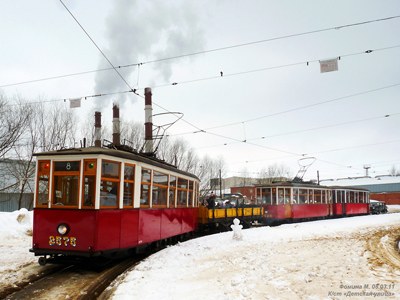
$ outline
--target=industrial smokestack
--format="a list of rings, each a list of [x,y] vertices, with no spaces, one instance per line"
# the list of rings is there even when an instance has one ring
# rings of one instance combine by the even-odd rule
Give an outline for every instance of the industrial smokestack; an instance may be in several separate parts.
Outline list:
[[[152,95],[151,88],[147,87],[144,92],[145,96],[145,146],[144,148],[146,153],[152,153],[153,151],[153,142],[152,129],[153,125],[152,120]]]
[[[119,107],[117,104],[113,104],[113,144],[117,146],[121,145],[120,144],[120,126],[119,111]]]
[[[101,147],[101,112],[95,112],[95,147]]]

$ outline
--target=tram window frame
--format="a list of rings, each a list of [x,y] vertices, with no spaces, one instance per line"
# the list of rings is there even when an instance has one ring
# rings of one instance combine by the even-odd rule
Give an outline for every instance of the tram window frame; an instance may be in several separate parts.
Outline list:
[[[168,178],[168,174],[153,170],[152,177],[152,207],[162,208],[166,208],[167,207],[168,199],[168,186],[169,182]],[[157,181],[160,179],[162,181]],[[160,200],[159,204],[158,200]],[[157,204],[156,202],[157,199]]]
[[[192,207],[194,206],[194,202],[193,198],[194,194],[193,191],[194,193],[194,181],[190,180],[187,181],[189,182],[188,189],[188,207]]]
[[[38,165],[37,177],[36,194],[36,198],[35,207],[48,208],[50,201],[50,189],[49,191],[50,185],[50,171],[51,164],[50,160],[39,160],[37,165]],[[44,193],[42,192],[40,191],[44,191]],[[41,188],[43,187],[44,189]],[[42,201],[40,200],[43,199]],[[46,200],[45,202],[43,201]]]
[[[321,204],[322,202],[322,190],[318,189],[314,189],[314,204]]]
[[[278,205],[278,195],[277,197],[278,193],[277,192],[278,188],[276,187],[272,188],[271,189],[271,195],[272,205]]]
[[[188,180],[184,178],[180,177],[178,177],[177,188],[177,207],[187,207],[188,203]]]
[[[104,209],[113,208],[119,208],[120,190],[121,162],[114,161],[110,160],[101,160],[101,168],[100,191],[100,208],[106,208]],[[106,173],[110,170],[106,170],[105,164],[116,165],[117,167],[117,172],[113,172],[116,174]],[[115,196],[115,204],[103,204],[102,201],[109,201],[110,194]]]
[[[96,192],[96,180],[97,164],[97,160],[95,159],[85,159],[83,162],[83,175],[82,198],[82,208],[87,209],[91,209],[95,208]],[[87,198],[91,200],[90,205],[88,200],[87,199]]]
[[[261,190],[262,204],[272,205],[273,203],[272,189],[270,188],[262,188]],[[265,195],[265,199],[264,201],[264,197]]]
[[[299,188],[299,204],[308,204],[309,198],[309,196],[308,189],[303,188]]]
[[[168,196],[169,208],[175,208],[176,206],[176,199],[177,191],[176,193],[177,187],[177,179],[178,177],[174,175],[170,175],[169,178],[169,189]],[[174,183],[176,184],[171,184]]]
[[[123,207],[126,208],[133,208],[134,204],[135,182],[136,165],[134,164],[125,163],[124,168],[123,189]],[[132,170],[132,172],[128,173],[127,172],[128,168]]]
[[[299,202],[299,188],[293,188],[292,191],[291,204],[298,204]]]
[[[140,199],[140,208],[149,208],[150,206],[151,196],[152,174],[152,170],[147,168],[142,168],[141,171],[141,178]],[[149,175],[149,177],[144,177],[145,173]],[[143,196],[146,195],[146,197]]]
[[[51,205],[55,208],[78,208],[79,204],[79,196],[81,191],[80,180],[80,173],[81,161],[53,161],[52,184],[52,201]],[[66,203],[66,199],[62,200],[57,200],[58,197],[63,199],[66,194],[68,199],[75,197],[75,200],[73,204]],[[61,170],[57,170],[63,163],[65,163],[65,169]],[[72,196],[70,197],[70,192],[75,190],[75,192],[71,193]],[[67,182],[64,180],[67,179]],[[66,185],[65,187],[64,182]]]

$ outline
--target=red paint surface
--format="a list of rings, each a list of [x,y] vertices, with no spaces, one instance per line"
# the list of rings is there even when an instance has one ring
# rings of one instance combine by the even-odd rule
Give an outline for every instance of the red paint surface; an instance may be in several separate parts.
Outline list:
[[[325,217],[329,216],[329,204],[300,204],[298,205],[292,205],[292,214],[294,219],[308,218],[321,217]]]
[[[346,215],[351,215],[364,214],[368,214],[369,212],[369,204],[365,203],[346,203],[345,206],[345,211]]]
[[[40,209],[36,208],[34,211],[33,244],[35,249],[64,251],[73,252],[93,252],[131,248],[166,238],[196,230],[198,209],[194,208],[159,209],[141,209],[121,210],[117,209],[105,210],[80,210],[58,209]],[[70,232],[66,236],[76,238],[76,246],[68,245],[49,245],[49,236],[60,236],[57,231],[57,226],[62,223],[66,223],[70,228]]]

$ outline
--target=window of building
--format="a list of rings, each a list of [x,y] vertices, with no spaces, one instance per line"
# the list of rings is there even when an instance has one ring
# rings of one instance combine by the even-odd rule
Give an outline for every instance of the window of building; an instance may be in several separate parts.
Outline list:
[[[47,161],[39,161],[38,164],[37,182],[36,197],[36,207],[48,207],[49,197],[49,189],[50,167],[50,161],[46,160]]]
[[[151,177],[151,170],[143,168],[142,167],[141,182],[140,202],[140,206],[143,207],[149,207],[150,205],[150,197]]]
[[[102,160],[102,167],[100,187],[100,206],[107,208],[114,208],[118,207],[119,201],[119,196],[120,190],[119,192],[120,178],[120,163],[106,160]]]
[[[59,161],[54,163],[53,180],[52,205],[62,207],[78,207],[79,191],[79,179],[80,161]]]
[[[83,202],[82,207],[87,208],[93,208],[95,204],[96,188],[96,171],[97,167],[96,164],[97,164],[96,160],[84,160],[84,167],[83,174],[84,178],[83,185],[83,195],[82,200]]]
[[[123,199],[123,203],[124,207],[133,207],[134,191],[134,185],[135,169],[135,165],[125,164],[124,173],[124,184]]]

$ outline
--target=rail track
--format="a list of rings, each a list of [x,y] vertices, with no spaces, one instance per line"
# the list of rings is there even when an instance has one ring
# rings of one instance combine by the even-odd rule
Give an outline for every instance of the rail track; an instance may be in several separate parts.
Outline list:
[[[30,282],[22,284],[18,287],[9,288],[0,295],[0,299],[12,300],[16,299],[20,300],[31,299],[77,299],[81,300],[96,299],[111,282],[119,275],[146,257],[147,255],[143,256],[135,256],[135,257],[123,260],[103,268],[96,267],[74,266],[54,266],[40,276],[30,277]]]

